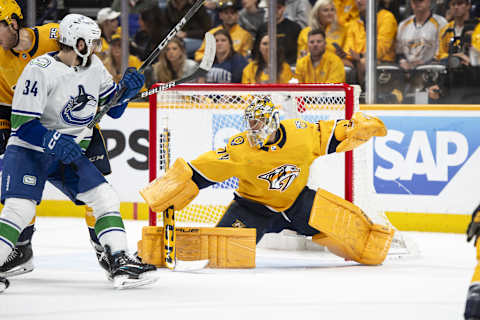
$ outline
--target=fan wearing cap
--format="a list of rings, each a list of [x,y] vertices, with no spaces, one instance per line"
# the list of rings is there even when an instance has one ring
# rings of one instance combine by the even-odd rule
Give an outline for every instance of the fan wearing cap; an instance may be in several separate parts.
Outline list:
[[[246,57],[249,55],[252,48],[253,42],[252,35],[238,24],[239,14],[239,9],[238,5],[235,1],[229,0],[218,4],[219,17],[222,22],[222,24],[208,31],[208,32],[212,34],[221,29],[226,29],[229,33],[233,42],[233,47],[236,52]],[[195,53],[195,59],[198,63],[202,60],[205,48],[205,41],[203,41],[202,45]]]
[[[287,18],[285,14],[286,8],[286,0],[276,0],[277,8],[276,14],[277,32],[277,37],[281,46],[283,47],[285,55],[288,64],[293,65],[296,63],[297,55],[298,37],[301,31],[301,27],[298,23]],[[257,32],[255,39],[255,46],[253,47],[258,47],[258,42],[260,42],[263,35],[268,33],[268,22],[261,25]],[[255,56],[256,52],[253,52],[252,55]]]
[[[114,34],[121,34],[121,27],[119,27],[119,23],[118,19],[121,13],[113,10],[108,7],[99,10],[97,14],[97,23],[101,30],[102,48],[100,54],[101,58],[104,58],[109,48],[109,44],[111,41]]]

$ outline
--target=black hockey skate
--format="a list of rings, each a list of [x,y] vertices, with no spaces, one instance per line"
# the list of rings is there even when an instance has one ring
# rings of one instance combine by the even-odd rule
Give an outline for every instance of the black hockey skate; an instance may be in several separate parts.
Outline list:
[[[110,277],[110,270],[108,259],[106,255],[104,254],[104,250],[102,246],[98,244],[91,241],[91,243],[95,251],[96,255],[98,261],[100,266],[104,269],[107,274],[108,277]],[[109,280],[113,280],[110,278],[109,278]]]
[[[109,264],[110,272],[110,276],[113,280],[114,287],[118,289],[123,289],[132,288],[149,284],[156,282],[157,278],[153,274],[156,270],[155,265],[145,264],[140,262],[123,251],[121,251],[112,255],[109,246],[106,245],[104,254],[106,257]]]
[[[14,248],[7,258],[6,262],[0,267],[0,277],[10,277],[30,272],[34,270],[33,261],[33,253],[31,243],[24,245],[20,245]]]
[[[4,278],[5,277],[0,277],[0,293],[7,289],[9,287],[9,283],[8,279]]]

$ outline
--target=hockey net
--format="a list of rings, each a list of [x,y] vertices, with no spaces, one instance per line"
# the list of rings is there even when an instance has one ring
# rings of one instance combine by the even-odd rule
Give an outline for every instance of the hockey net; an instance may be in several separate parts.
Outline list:
[[[204,152],[224,146],[232,135],[243,131],[243,110],[256,97],[268,96],[280,109],[281,119],[298,118],[311,122],[335,119],[349,119],[359,108],[360,87],[346,84],[266,84],[259,85],[222,84],[189,84],[177,86],[169,90],[150,97],[149,169],[151,182],[166,169],[176,158],[181,157],[188,161]],[[371,185],[371,167],[368,163],[368,149],[371,153],[371,143],[343,154],[332,154],[318,158],[311,166],[308,186],[313,189],[321,187],[357,204],[377,223],[389,223],[380,208],[374,208],[375,204],[369,195],[374,191]],[[233,178],[202,190],[193,202],[184,209],[176,213],[176,220],[181,224],[189,226],[202,225],[214,225],[222,216],[233,197],[233,191],[237,186],[237,178]],[[155,225],[162,216],[150,211],[149,225]]]

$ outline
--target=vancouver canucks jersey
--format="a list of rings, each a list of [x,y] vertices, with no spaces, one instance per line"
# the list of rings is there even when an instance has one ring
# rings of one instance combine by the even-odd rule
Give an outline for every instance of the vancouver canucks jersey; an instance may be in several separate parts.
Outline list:
[[[26,66],[22,74],[18,80],[12,104],[12,136],[9,140],[8,144],[18,145],[33,149],[40,149],[22,140],[15,133],[21,125],[35,118],[39,119],[40,123],[48,129],[53,129],[74,138],[81,133],[86,126],[92,121],[96,113],[98,105],[102,105],[105,101],[116,89],[116,85],[111,76],[97,56],[92,54],[90,66],[84,67],[70,67],[55,58],[55,53],[49,53],[34,59]],[[81,147],[87,147],[91,134],[89,134]]]
[[[255,149],[250,146],[246,137],[246,132],[233,136],[225,147],[204,153],[189,163],[194,170],[208,180],[214,182],[220,182],[234,176],[238,178],[239,182],[236,192],[239,196],[261,203],[275,211],[283,211],[289,208],[307,184],[310,166],[317,157],[334,152],[338,142],[333,135],[337,121],[321,121],[315,124],[298,119],[281,120],[278,139],[274,143],[266,145],[260,149]]]
[[[52,23],[32,28],[24,28],[29,32],[32,39],[32,43],[31,47],[24,51],[6,50],[0,47],[0,104],[10,106],[12,102],[15,86],[20,75],[27,64],[31,59],[37,57],[46,53],[58,50],[57,36],[58,24],[54,23]]]

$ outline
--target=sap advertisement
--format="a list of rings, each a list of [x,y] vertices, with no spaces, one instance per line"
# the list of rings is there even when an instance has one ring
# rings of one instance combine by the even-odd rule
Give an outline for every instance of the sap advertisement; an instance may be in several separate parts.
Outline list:
[[[355,202],[364,209],[389,211],[435,213],[470,213],[480,200],[480,192],[477,185],[480,180],[480,157],[478,149],[480,142],[480,110],[429,110],[412,107],[397,108],[388,105],[383,109],[377,106],[362,106],[363,112],[381,117],[388,129],[387,136],[373,139],[355,151],[354,182]],[[144,202],[137,191],[148,182],[148,110],[145,104],[136,104],[136,107],[129,107],[122,118],[115,120],[106,117],[101,123],[110,157],[113,173],[107,177],[119,194],[122,202]],[[171,145],[172,161],[181,156],[189,161],[204,152],[224,146],[229,137],[243,130],[241,110],[172,110],[167,114],[160,112],[158,117],[168,116],[168,124],[171,131]],[[316,187],[322,187],[343,197],[344,157],[328,156],[317,159],[310,172],[317,182],[313,183]],[[236,186],[236,180],[232,179],[225,183],[202,191],[196,201],[203,203],[228,203]],[[44,194],[44,199],[66,199],[49,185]]]
[[[456,213],[463,214],[470,213],[480,200],[480,192],[478,188],[478,182],[480,178],[480,163],[479,154],[480,136],[479,131],[480,111],[434,111],[417,110],[413,108],[407,112],[394,110],[367,112],[381,117],[388,129],[387,137],[375,138],[370,145],[371,157],[368,163],[373,180],[373,189],[378,202],[388,211],[447,213]]]

